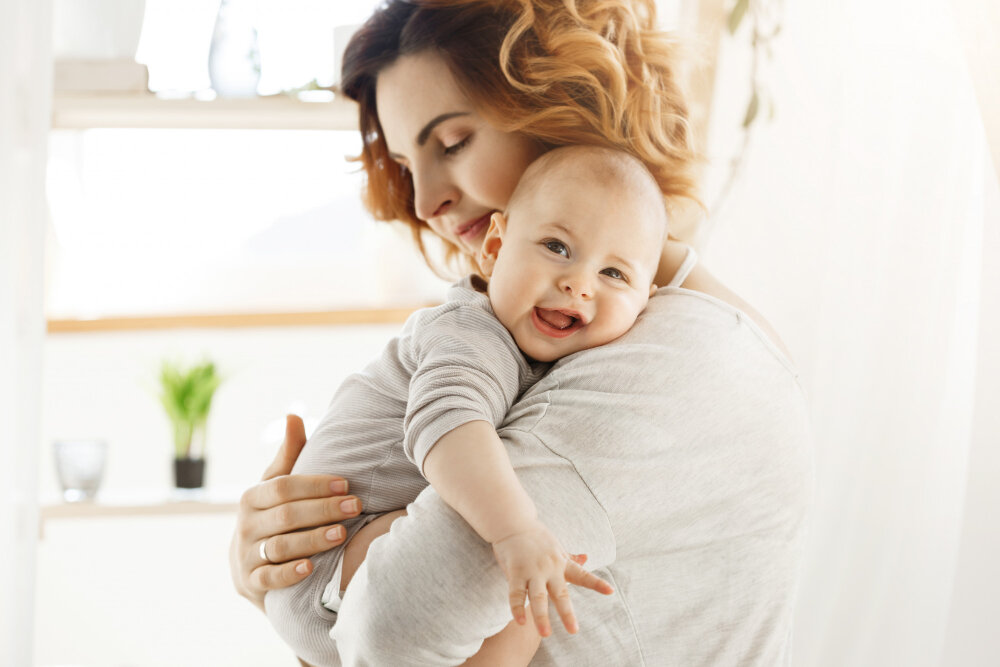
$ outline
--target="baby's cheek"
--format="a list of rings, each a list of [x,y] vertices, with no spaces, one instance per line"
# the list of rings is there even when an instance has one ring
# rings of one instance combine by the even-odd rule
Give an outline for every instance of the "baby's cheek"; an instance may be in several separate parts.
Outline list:
[[[602,345],[613,341],[622,336],[630,330],[635,323],[638,316],[641,311],[633,308],[627,308],[616,317],[609,327],[607,331],[602,333],[603,340],[599,343],[594,343],[594,345]]]

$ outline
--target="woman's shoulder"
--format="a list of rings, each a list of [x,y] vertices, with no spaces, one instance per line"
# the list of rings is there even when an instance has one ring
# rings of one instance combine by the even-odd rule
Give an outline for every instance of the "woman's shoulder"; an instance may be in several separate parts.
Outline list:
[[[745,315],[786,359],[792,362],[792,355],[772,325],[748,302],[712,275],[703,265],[699,264],[691,272],[681,285],[681,289],[708,296],[720,303],[727,305],[737,312]]]
[[[714,359],[733,356],[733,350],[740,350],[728,363],[738,362],[741,367],[749,368],[755,366],[779,368],[797,378],[798,370],[783,346],[778,344],[748,313],[731,303],[711,294],[685,288],[668,287],[659,289],[634,327],[618,341],[631,344],[665,346],[693,358]]]

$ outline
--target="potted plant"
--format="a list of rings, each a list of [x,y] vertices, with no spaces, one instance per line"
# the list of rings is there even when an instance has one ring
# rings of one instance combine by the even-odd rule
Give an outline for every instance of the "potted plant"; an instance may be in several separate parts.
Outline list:
[[[166,360],[162,365],[160,376],[161,391],[160,398],[173,427],[175,485],[179,488],[199,488],[203,486],[205,462],[205,430],[213,396],[221,381],[212,362],[207,361],[189,368]]]

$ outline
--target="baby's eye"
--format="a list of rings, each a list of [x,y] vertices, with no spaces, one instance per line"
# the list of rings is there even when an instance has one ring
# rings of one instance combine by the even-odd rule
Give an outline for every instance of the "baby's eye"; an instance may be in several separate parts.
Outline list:
[[[617,280],[626,280],[625,276],[622,272],[615,268],[611,267],[603,269],[601,273],[610,277]]]
[[[471,135],[465,136],[465,138],[458,142],[449,146],[445,146],[443,151],[445,155],[450,156],[457,154],[468,145],[471,139]]]
[[[557,240],[550,240],[544,242],[545,247],[552,252],[567,257],[569,256],[569,251],[566,245]]]

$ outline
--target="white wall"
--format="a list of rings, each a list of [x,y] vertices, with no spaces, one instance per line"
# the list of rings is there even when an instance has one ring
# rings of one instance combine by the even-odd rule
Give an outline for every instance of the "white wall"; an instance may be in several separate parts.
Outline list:
[[[265,617],[253,606],[236,595],[229,578],[226,557],[234,516],[222,515],[194,519],[178,517],[82,519],[48,521],[38,548],[38,581],[35,618],[35,666],[114,667],[223,667],[298,667],[298,662],[269,627]]]
[[[159,364],[163,358],[197,361],[204,356],[215,361],[224,380],[216,395],[208,424],[207,483],[216,488],[242,489],[258,479],[281,439],[284,413],[295,406],[318,419],[343,378],[375,356],[401,325],[375,325],[371,326],[229,329],[206,329],[49,335],[45,342],[41,478],[43,498],[58,493],[52,462],[51,442],[61,438],[98,438],[108,440],[109,456],[103,488],[110,492],[130,492],[170,487],[173,450],[169,424],[157,397]]]
[[[16,0],[0,3],[0,462],[0,646],[0,664],[25,665],[31,662],[32,587],[35,573],[36,465],[39,427],[41,343],[44,322],[41,304],[45,214],[44,175],[48,121],[51,105],[51,44],[49,39],[51,2]]]
[[[307,416],[319,417],[346,373],[354,372],[381,350],[400,325],[196,330],[125,333],[48,335],[44,350],[42,451],[39,472],[43,497],[51,498],[59,493],[50,452],[53,438],[106,438],[110,451],[100,494],[105,498],[167,495],[171,486],[172,443],[168,423],[153,393],[159,361],[166,354],[195,359],[204,354],[215,360],[227,378],[218,391],[209,424],[207,486],[235,500],[240,492],[258,480],[281,438],[285,411],[297,403]],[[297,664],[254,607],[234,593],[228,573],[228,544],[236,515],[49,520],[39,547],[35,652],[37,664],[137,665],[142,667]]]

